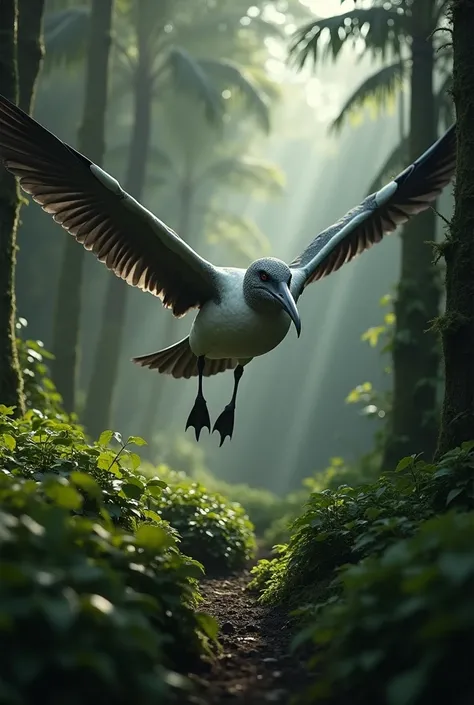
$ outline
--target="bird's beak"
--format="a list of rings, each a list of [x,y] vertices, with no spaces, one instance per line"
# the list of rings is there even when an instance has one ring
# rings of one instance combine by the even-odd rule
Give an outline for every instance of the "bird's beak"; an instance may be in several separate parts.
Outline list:
[[[282,308],[286,311],[294,323],[298,337],[300,337],[301,329],[301,322],[299,313],[294,299],[286,283],[281,281],[272,292],[273,295],[280,304]]]

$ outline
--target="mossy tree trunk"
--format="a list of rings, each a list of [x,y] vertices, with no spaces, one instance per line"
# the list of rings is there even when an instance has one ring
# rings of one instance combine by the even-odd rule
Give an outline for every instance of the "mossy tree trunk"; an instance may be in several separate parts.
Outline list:
[[[27,113],[32,113],[35,95],[36,84],[44,54],[44,48],[42,40],[42,25],[44,12],[45,0],[36,0],[32,4],[31,0],[18,0],[18,30],[17,55],[18,77],[18,106]]]
[[[16,344],[15,326],[16,320],[15,293],[16,239],[19,209],[19,194],[15,178],[0,165],[0,403],[16,407],[17,414],[24,413],[24,402],[22,378],[19,366]],[[18,85],[16,59],[18,8],[16,0],[0,0],[0,92],[13,102],[17,103],[18,93]]]
[[[123,335],[125,325],[128,288],[124,281],[110,275],[109,277],[97,350],[87,396],[84,420],[88,432],[94,437],[98,436],[102,430],[110,426],[114,393],[118,372]],[[151,135],[151,121],[153,90],[153,67],[152,44],[150,33],[148,0],[138,0],[137,37],[138,58],[134,76],[134,119],[125,184],[125,189],[138,200],[142,197],[146,176],[146,167]]]
[[[439,456],[466,441],[474,439],[474,52],[473,48],[474,26],[474,0],[452,0],[452,31],[454,63],[453,70],[453,93],[457,117],[457,171],[455,189],[455,211],[447,241],[443,247],[446,264],[446,314],[439,320],[444,353],[445,379],[445,394],[437,455]]]
[[[69,412],[75,411],[76,402],[76,381],[79,363],[81,303],[83,268],[85,250],[77,244],[71,236],[65,240],[57,295],[53,336],[53,350],[55,357],[52,368],[54,380],[63,398],[64,408]],[[86,66],[85,93],[82,122],[78,132],[78,149],[98,165],[102,165],[105,152],[105,127],[108,85],[108,70],[111,40],[111,30],[114,0],[93,0],[92,4]]]
[[[393,370],[394,380],[392,417],[383,458],[383,470],[393,469],[400,457],[413,453],[422,452],[430,459],[436,447],[438,422],[436,393],[440,358],[437,336],[431,328],[432,322],[439,314],[440,290],[432,247],[427,243],[435,241],[436,214],[430,209],[408,221],[402,232],[401,274],[395,306],[396,321],[393,346]],[[414,162],[437,138],[437,118],[433,85],[434,63],[434,50],[431,32],[433,28],[434,0],[418,0],[412,7],[413,26],[409,150],[409,159]]]

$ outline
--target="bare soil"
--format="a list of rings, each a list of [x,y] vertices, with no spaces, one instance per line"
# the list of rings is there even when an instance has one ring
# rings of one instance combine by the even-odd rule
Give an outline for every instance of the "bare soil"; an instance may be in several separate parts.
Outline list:
[[[251,576],[245,571],[239,575],[225,579],[208,579],[202,583],[201,590],[205,600],[202,609],[213,615],[220,624],[219,639],[223,649],[201,674],[192,676],[197,691],[190,700],[196,705],[265,705],[269,703],[287,705],[291,696],[304,685],[305,673],[303,664],[290,653],[291,632],[289,619],[283,612],[256,604],[256,596],[246,590]]]

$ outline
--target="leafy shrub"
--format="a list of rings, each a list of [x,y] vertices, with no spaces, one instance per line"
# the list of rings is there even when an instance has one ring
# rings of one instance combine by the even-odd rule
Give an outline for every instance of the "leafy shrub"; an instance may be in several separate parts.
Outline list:
[[[39,411],[31,410],[20,420],[11,419],[11,409],[0,405],[0,459],[3,467],[15,475],[31,479],[38,483],[46,497],[51,498],[50,481],[60,477],[64,484],[63,498],[71,496],[69,509],[89,517],[100,517],[104,509],[114,522],[130,530],[134,530],[140,522],[147,520],[158,521],[159,517],[155,510],[155,499],[167,484],[156,478],[148,480],[137,473],[140,457],[129,449],[132,444],[144,445],[144,441],[137,437],[131,437],[124,443],[119,434],[108,431],[103,432],[97,444],[87,444],[83,431],[77,426],[45,416]],[[80,493],[80,502],[71,494],[69,481]],[[111,441],[115,442],[116,448],[108,447]]]
[[[395,473],[380,477],[376,482],[356,487],[341,486],[337,489],[312,493],[301,516],[293,522],[291,538],[285,551],[280,551],[280,556],[272,565],[254,568],[255,581],[252,586],[263,590],[262,601],[275,602],[291,600],[295,605],[305,601],[313,602],[324,596],[328,588],[332,588],[336,569],[347,563],[355,563],[369,554],[377,554],[399,539],[410,537],[417,529],[419,522],[448,507],[456,506],[462,509],[474,507],[474,443],[465,443],[462,447],[445,455],[438,464],[429,464],[410,456],[401,460]]]
[[[156,511],[177,530],[181,538],[180,546],[183,551],[203,564],[207,572],[222,573],[241,568],[253,554],[255,547],[255,542],[252,525],[241,506],[228,500],[217,493],[208,492],[198,483],[182,482],[166,487],[156,500]]]
[[[55,357],[45,349],[42,342],[23,338],[27,323],[26,319],[19,318],[16,325],[17,331],[17,337],[16,341],[20,367],[23,375],[25,400],[27,408],[40,410],[44,415],[55,417],[65,416],[62,406],[62,399],[49,375],[49,370],[46,361]]]
[[[179,551],[175,531],[149,507],[163,489],[158,480],[147,482],[125,467],[137,463],[124,443],[114,453],[105,447],[109,433],[102,437],[102,446],[87,447],[80,430],[30,411],[23,420],[12,421],[9,408],[0,407],[0,619],[0,700],[7,705],[42,702],[76,704],[101,701],[124,705],[135,699],[143,704],[167,701],[175,684],[183,684],[174,671],[190,667],[217,632],[215,620],[194,610],[199,600],[196,578],[202,575],[202,566]],[[108,467],[99,468],[101,456],[108,453]]]
[[[397,542],[377,557],[368,558],[342,572],[342,599],[320,607],[317,620],[304,630],[297,641],[314,644],[318,656],[311,665],[319,664],[317,681],[307,694],[307,702],[313,702],[343,695],[349,696],[352,703],[377,703],[381,705],[430,705],[436,701],[462,705],[474,701],[474,686],[471,674],[474,650],[474,514],[452,512],[423,522],[414,538]]]

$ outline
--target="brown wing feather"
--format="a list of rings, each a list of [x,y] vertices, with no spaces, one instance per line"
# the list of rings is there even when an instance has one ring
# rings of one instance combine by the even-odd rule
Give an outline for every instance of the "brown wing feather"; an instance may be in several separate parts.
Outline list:
[[[91,161],[57,138],[5,98],[0,95],[0,157],[8,170],[18,177],[21,187],[59,224],[112,271],[130,284],[161,298],[165,306],[172,308],[174,315],[181,315],[191,308],[200,306],[207,301],[218,296],[215,280],[216,271],[212,265],[197,254],[168,227],[125,192],[115,180],[97,167]]]
[[[133,362],[143,367],[154,369],[163,374],[170,374],[176,378],[184,378],[188,379],[198,375],[197,362],[197,358],[191,350],[189,343],[189,337],[188,337],[169,347],[153,353],[133,358]],[[205,358],[204,376],[208,377],[230,369],[234,369],[238,364],[237,360],[229,358],[213,360]]]

